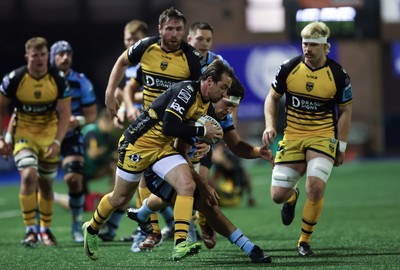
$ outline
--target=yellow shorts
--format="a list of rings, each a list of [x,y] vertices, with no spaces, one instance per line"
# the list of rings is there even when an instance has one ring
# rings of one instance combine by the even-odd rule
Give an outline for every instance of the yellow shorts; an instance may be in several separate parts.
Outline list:
[[[311,150],[325,155],[335,160],[336,153],[336,149],[338,144],[338,140],[334,138],[313,137],[313,138],[298,139],[290,140],[286,140],[285,138],[278,143],[278,148],[276,153],[275,162],[277,164],[283,163],[306,162],[306,151]]]
[[[126,140],[124,135],[122,135],[119,141],[118,146],[118,161],[117,165],[119,169],[132,174],[137,174],[142,172],[153,164],[159,159],[167,156],[179,154],[176,150],[171,144],[159,145],[154,145],[154,143],[149,143],[140,138],[133,144],[130,143]]]
[[[58,163],[60,160],[60,153],[58,153],[56,157],[52,158],[45,158],[45,154],[48,148],[53,142],[55,138],[58,126],[56,122],[49,123],[48,125],[35,126],[24,124],[19,121],[15,129],[14,140],[14,150],[13,152],[14,156],[20,151],[24,149],[31,149],[38,157],[39,162],[52,163]]]

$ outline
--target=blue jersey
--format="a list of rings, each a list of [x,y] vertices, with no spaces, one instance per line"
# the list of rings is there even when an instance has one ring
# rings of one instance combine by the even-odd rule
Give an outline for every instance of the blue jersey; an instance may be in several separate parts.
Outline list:
[[[202,67],[201,72],[203,73],[204,71],[207,67],[209,65],[215,60],[218,59],[222,61],[223,61],[223,63],[229,66],[230,66],[229,64],[222,56],[211,51],[208,51],[208,55],[206,61],[206,65]]]
[[[225,64],[229,66],[230,66],[229,64],[222,56],[211,51],[208,51],[208,56],[206,60],[206,62],[207,66],[212,63],[215,59],[218,59],[224,62],[224,64]]]
[[[94,91],[93,86],[91,82],[83,73],[79,73],[71,70],[70,71],[66,79],[67,79],[70,89],[72,98],[71,103],[71,112],[73,116],[83,115],[83,107],[92,105],[96,103],[96,97]],[[69,137],[73,135],[74,131],[68,131],[65,137]]]
[[[127,84],[131,78],[135,78],[136,80],[140,80],[140,78],[138,78],[138,71],[140,67],[140,63],[136,65],[132,65],[127,68],[125,72],[125,84]]]

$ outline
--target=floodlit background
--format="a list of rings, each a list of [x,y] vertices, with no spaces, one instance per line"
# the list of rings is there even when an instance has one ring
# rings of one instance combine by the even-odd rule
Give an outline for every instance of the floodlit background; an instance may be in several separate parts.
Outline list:
[[[100,107],[104,107],[104,93],[110,70],[123,49],[123,27],[126,22],[133,19],[140,19],[149,24],[149,35],[157,35],[158,15],[167,8],[173,6],[185,13],[189,25],[196,21],[206,21],[215,28],[213,50],[223,55],[233,67],[247,89],[246,96],[239,109],[239,130],[242,136],[255,143],[260,143],[263,126],[263,101],[269,90],[269,85],[282,61],[302,52],[298,33],[307,22],[316,20],[325,21],[330,25],[332,32],[332,50],[329,56],[342,64],[350,75],[352,80],[354,100],[353,107],[353,121],[349,145],[348,159],[367,158],[398,157],[400,153],[400,109],[398,102],[400,98],[400,0],[345,0],[341,1],[325,0],[314,1],[310,0],[145,0],[1,0],[0,5],[1,53],[0,76],[13,69],[25,64],[24,47],[26,40],[34,36],[44,36],[50,44],[63,38],[72,44],[74,51],[74,69],[84,73],[91,79],[95,87]],[[9,166],[1,159],[0,171]]]

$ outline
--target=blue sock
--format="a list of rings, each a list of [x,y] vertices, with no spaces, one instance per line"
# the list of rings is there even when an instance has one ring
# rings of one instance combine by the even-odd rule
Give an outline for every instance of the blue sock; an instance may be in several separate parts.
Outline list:
[[[142,206],[139,210],[137,214],[138,219],[142,221],[146,221],[151,217],[149,216],[157,211],[152,211],[147,205],[147,200],[149,199],[145,199],[142,204]]]
[[[196,232],[196,228],[194,223],[193,218],[191,218],[189,228],[188,235],[188,239],[192,240],[190,241],[192,242],[196,242],[198,241]]]
[[[69,193],[69,206],[71,210],[72,214],[72,218],[74,222],[81,222],[82,220],[82,216],[84,208],[84,200],[85,198],[83,192],[81,192],[77,194]]]
[[[172,206],[169,206],[160,211],[164,219],[166,224],[170,229],[174,230],[174,225],[175,227],[174,220],[173,210]]]
[[[240,229],[237,228],[228,238],[228,240],[232,243],[230,244],[235,244],[241,249],[249,256],[254,246],[254,244],[245,236],[243,234]]]
[[[115,210],[111,216],[107,221],[106,224],[108,228],[108,234],[111,236],[115,236],[120,223],[123,216],[124,216],[125,212],[117,209],[118,210]]]

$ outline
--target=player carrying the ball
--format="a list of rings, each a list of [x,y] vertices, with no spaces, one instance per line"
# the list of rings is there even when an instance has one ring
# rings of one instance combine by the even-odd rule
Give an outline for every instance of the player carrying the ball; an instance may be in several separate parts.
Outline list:
[[[198,250],[200,244],[187,242],[188,229],[193,207],[193,196],[196,184],[193,178],[192,169],[182,155],[178,153],[171,143],[177,138],[186,140],[194,136],[203,136],[210,139],[222,137],[222,129],[209,123],[204,127],[189,126],[185,123],[190,119],[195,119],[206,113],[211,102],[217,102],[225,96],[235,77],[232,69],[219,60],[208,66],[198,81],[183,81],[175,84],[153,101],[125,131],[121,137],[118,146],[118,163],[116,173],[116,183],[113,191],[103,197],[89,222],[84,223],[83,228],[85,236],[84,246],[86,254],[92,259],[98,259],[98,232],[101,225],[110,217],[114,210],[130,201],[137,187],[144,170],[150,167],[161,177],[171,184],[177,192],[177,200],[179,207],[174,208],[175,226],[175,243],[172,255],[173,260],[178,260]],[[217,200],[215,190],[207,197],[211,200],[210,204],[215,204]]]

